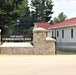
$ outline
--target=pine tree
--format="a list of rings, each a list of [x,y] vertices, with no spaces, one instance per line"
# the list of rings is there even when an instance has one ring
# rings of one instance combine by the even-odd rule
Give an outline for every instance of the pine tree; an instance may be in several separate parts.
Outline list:
[[[59,13],[58,17],[54,17],[54,20],[52,20],[56,23],[59,23],[65,21],[67,17],[62,11],[61,13]]]
[[[19,27],[18,25],[19,32],[17,33],[22,34],[28,34],[29,32],[30,27],[31,28],[33,23],[31,18],[30,13],[29,7],[26,7],[24,12],[25,14],[22,18],[21,16]]]
[[[24,9],[27,5],[27,0],[0,0],[0,29],[2,29],[3,33],[6,34],[12,34],[13,32],[13,30],[11,29],[13,29],[15,24],[16,24],[17,19],[18,19],[22,16],[24,15]]]
[[[32,16],[32,18],[34,21],[35,22],[48,22],[51,18],[51,14],[53,14],[52,9],[53,9],[53,5],[52,2],[53,4],[52,0],[31,0],[31,9],[32,9],[36,10],[31,12]]]

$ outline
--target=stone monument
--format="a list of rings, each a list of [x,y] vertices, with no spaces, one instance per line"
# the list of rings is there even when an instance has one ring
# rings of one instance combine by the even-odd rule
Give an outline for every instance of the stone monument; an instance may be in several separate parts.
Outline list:
[[[41,28],[36,28],[32,31],[34,32],[33,39],[34,37],[33,41],[34,45],[34,50],[35,54],[55,54],[55,39],[49,38],[51,37],[46,37],[46,31],[48,30]]]

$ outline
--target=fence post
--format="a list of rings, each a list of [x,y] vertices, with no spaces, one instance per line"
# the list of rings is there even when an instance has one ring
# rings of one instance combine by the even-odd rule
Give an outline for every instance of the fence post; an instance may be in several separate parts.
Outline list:
[[[1,44],[1,28],[0,30],[0,46]]]

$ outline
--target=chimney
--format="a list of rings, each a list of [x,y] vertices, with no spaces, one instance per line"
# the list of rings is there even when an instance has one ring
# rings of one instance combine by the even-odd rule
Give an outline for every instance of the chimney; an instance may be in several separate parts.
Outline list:
[[[54,23],[52,19],[50,23],[52,26]]]

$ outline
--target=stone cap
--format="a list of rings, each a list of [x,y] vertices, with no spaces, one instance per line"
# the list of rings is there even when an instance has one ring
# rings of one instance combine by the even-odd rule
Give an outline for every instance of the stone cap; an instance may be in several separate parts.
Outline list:
[[[46,41],[49,41],[56,42],[56,40],[52,38],[48,37],[46,37]]]
[[[0,47],[28,47],[26,48],[34,47],[29,43],[31,42],[4,42]]]
[[[46,32],[47,30],[43,28],[39,27],[40,28],[36,28],[32,31],[35,32]]]

